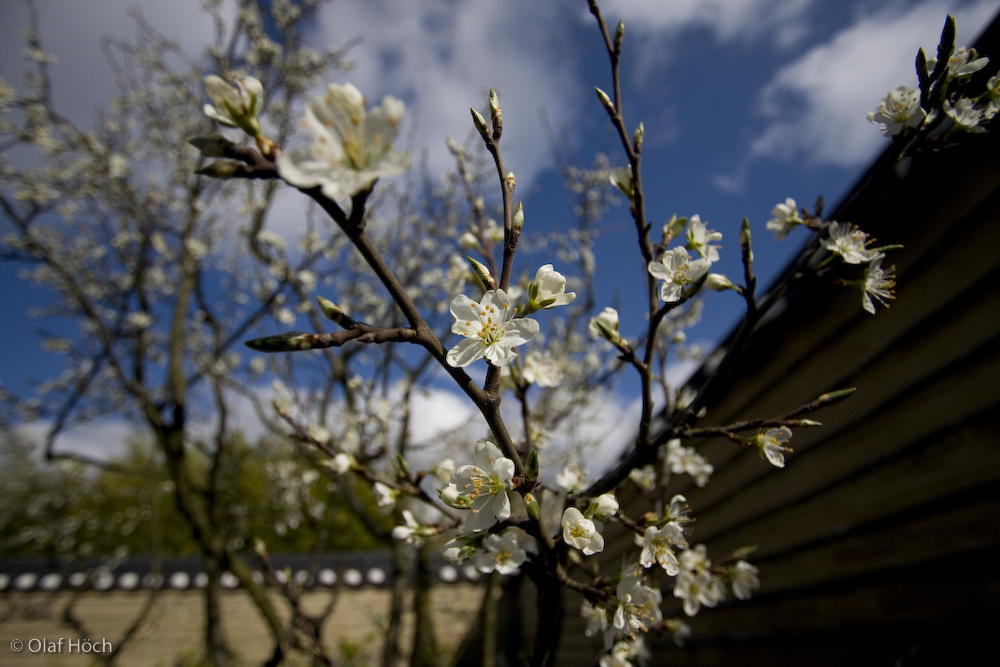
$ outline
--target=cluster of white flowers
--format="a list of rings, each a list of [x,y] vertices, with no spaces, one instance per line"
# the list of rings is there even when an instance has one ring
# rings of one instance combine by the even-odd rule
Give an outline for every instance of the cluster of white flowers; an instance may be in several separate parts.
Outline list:
[[[682,600],[685,613],[689,616],[696,615],[701,606],[714,607],[724,598],[725,592],[722,579],[714,574],[704,545],[700,544],[682,553],[680,559],[680,571],[676,579],[673,591],[674,596]]]
[[[384,97],[381,105],[366,111],[364,98],[354,85],[329,84],[325,96],[312,99],[306,108],[304,124],[311,139],[311,144],[291,149],[278,156],[277,165],[279,173],[284,180],[300,188],[321,187],[323,194],[331,200],[342,201],[370,188],[379,177],[400,174],[410,167],[411,157],[408,153],[394,150],[392,145],[405,110],[405,104],[392,96]]]
[[[684,473],[694,478],[696,485],[702,487],[706,485],[710,476],[714,472],[714,468],[695,448],[682,445],[680,439],[670,439],[665,446],[665,455],[664,466],[665,472],[676,474]]]
[[[986,132],[983,122],[992,119],[997,110],[996,86],[1000,85],[994,76],[987,85],[986,91],[977,98],[964,97],[965,85],[968,78],[988,65],[989,58],[979,57],[974,48],[958,48],[950,57],[940,79],[929,81],[937,66],[937,58],[926,58],[925,86],[936,85],[941,100],[940,108],[953,122],[951,130],[976,134]],[[895,137],[907,130],[929,126],[939,119],[939,108],[922,108],[921,103],[929,97],[927,88],[923,91],[901,86],[885,95],[875,111],[867,114],[868,120],[879,127],[885,137]],[[952,82],[961,82],[955,94],[950,93]]]
[[[709,229],[696,213],[690,219],[673,217],[664,228],[664,239],[673,238],[686,225],[686,245],[672,248],[664,251],[659,259],[648,262],[648,272],[660,281],[660,299],[666,303],[674,303],[690,297],[703,287],[718,291],[730,289],[739,289],[723,274],[708,273],[712,265],[720,259],[719,246],[713,243],[722,239],[722,233]],[[696,252],[700,257],[692,258],[688,251]]]

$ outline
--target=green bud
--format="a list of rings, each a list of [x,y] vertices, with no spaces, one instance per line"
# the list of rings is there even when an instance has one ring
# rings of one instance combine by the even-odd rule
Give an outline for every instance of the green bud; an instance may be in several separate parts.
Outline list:
[[[349,317],[345,311],[331,301],[321,296],[316,296],[316,300],[325,317],[330,320],[345,328],[350,328],[355,322]]]
[[[668,222],[663,226],[663,240],[662,242],[664,246],[668,245],[671,240],[679,236],[683,231],[686,226],[688,221],[688,217],[682,217],[678,218],[674,213]]]
[[[396,467],[398,472],[400,476],[405,478],[409,476],[410,471],[408,463],[405,459],[402,454],[398,453],[396,455]]]
[[[853,395],[857,388],[848,388],[826,393],[818,397],[815,402],[824,407],[838,403]]]
[[[258,537],[253,538],[253,549],[259,556],[264,557],[267,555],[267,549],[265,543]]]
[[[644,136],[644,125],[641,121],[634,133],[633,138],[633,147],[636,153],[641,153],[642,149],[643,142]]]
[[[481,282],[486,290],[491,290],[496,289],[496,283],[489,270],[485,265],[468,255],[467,259],[470,264],[475,275]]]
[[[476,110],[474,108],[470,108],[476,129],[487,142],[491,139],[490,130],[486,124],[485,118]]]
[[[315,336],[306,332],[296,331],[292,331],[287,333],[250,340],[245,342],[246,346],[257,351],[270,353],[296,351],[312,349],[312,340]]]
[[[226,157],[226,150],[235,144],[220,134],[211,134],[213,135],[193,137],[186,141],[199,150],[202,156],[215,158]]]
[[[525,478],[531,481],[535,481],[538,479],[539,467],[538,455],[536,450],[532,450],[527,456],[525,460]],[[527,497],[528,493],[525,497],[527,500]]]
[[[620,20],[616,28],[614,39],[614,49],[615,53],[620,53],[625,31],[625,28],[623,20]]]
[[[600,320],[595,320],[597,326],[601,333],[605,338],[613,343],[617,344],[621,339],[620,335],[617,330],[612,329]]]
[[[759,548],[755,545],[751,546],[744,546],[737,549],[733,552],[731,556],[732,560],[740,560],[744,559]]]
[[[540,509],[538,501],[533,494],[529,492],[524,495],[524,500],[528,513],[533,519],[538,520],[540,515]]]
[[[722,291],[730,289],[740,291],[725,275],[713,273],[709,273],[704,284],[704,288],[716,291]]]
[[[597,87],[594,88],[602,104],[608,111],[612,115],[616,114],[616,110],[614,105],[611,99],[604,91]]]
[[[751,233],[748,218],[744,217],[740,234],[740,242],[744,257],[753,262],[753,256],[751,244]]]
[[[234,162],[226,161],[224,162],[215,162],[205,166],[195,171],[196,174],[224,180],[232,178],[242,166]]]
[[[502,132],[502,113],[496,92],[491,87],[489,97],[489,102],[493,131],[494,140],[499,140]]]
[[[513,215],[512,223],[513,229],[519,232],[523,226],[524,222],[524,216],[522,202],[519,201]]]

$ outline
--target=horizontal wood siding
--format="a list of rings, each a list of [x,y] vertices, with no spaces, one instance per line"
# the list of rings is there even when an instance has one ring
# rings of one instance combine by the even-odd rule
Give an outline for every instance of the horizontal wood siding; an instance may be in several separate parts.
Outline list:
[[[811,285],[789,292],[772,319],[760,326],[747,346],[747,360],[732,377],[719,379],[703,425],[779,415],[833,388],[859,387],[853,398],[813,415],[824,427],[795,430],[785,470],[776,470],[751,450],[723,439],[694,443],[717,469],[707,487],[698,488],[685,478],[672,479],[665,494],[685,493],[696,519],[691,543],[704,543],[717,560],[744,544],[759,546],[749,560],[760,568],[761,587],[750,602],[728,601],[689,620],[694,634],[682,650],[667,639],[648,637],[656,651],[655,665],[957,665],[990,647],[1000,612],[1000,345],[1000,126],[970,143],[900,165],[876,164],[831,217],[855,222],[883,243],[904,243],[883,264],[896,264],[898,301],[873,317],[862,310],[859,290]],[[593,664],[599,641],[579,642],[585,622],[571,613],[560,655],[562,665]],[[609,528],[605,566],[638,556],[630,534]],[[664,616],[684,616],[663,573]],[[980,51],[1000,56],[996,24],[981,38]],[[637,517],[647,507],[634,497],[624,499],[625,510]],[[566,597],[573,612],[580,598]]]

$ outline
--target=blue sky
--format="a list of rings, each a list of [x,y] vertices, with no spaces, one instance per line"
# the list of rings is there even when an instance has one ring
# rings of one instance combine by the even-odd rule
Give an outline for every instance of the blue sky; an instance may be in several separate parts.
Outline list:
[[[810,205],[822,194],[831,208],[887,141],[864,117],[887,91],[901,84],[915,86],[912,64],[918,46],[933,54],[946,13],[957,16],[959,44],[969,44],[998,9],[994,0],[604,0],[601,8],[612,30],[620,17],[627,25],[623,59],[625,114],[629,127],[645,123],[644,178],[653,229],[672,215],[696,214],[723,234],[721,272],[740,277],[737,231],[744,215],[752,221],[759,279],[764,286],[804,240],[804,234],[775,245],[763,227],[774,204],[789,196]],[[449,168],[444,137],[464,140],[471,129],[469,106],[485,111],[488,88],[497,89],[504,112],[503,161],[517,176],[517,198],[524,199],[528,230],[570,224],[570,202],[558,182],[540,114],[544,111],[556,132],[566,131],[573,152],[587,164],[595,150],[606,149],[616,164],[625,164],[592,87],[610,88],[609,65],[585,0],[506,0],[502,2],[447,0],[338,0],[322,10],[310,37],[316,45],[342,44],[359,34],[364,39],[350,54],[358,67],[335,78],[353,83],[373,102],[390,93],[406,101],[409,123],[400,136],[414,136],[414,150],[425,151],[433,174]],[[134,33],[124,10],[138,6],[153,25],[197,54],[211,29],[198,10],[201,0],[99,0],[83,3],[36,0],[44,43],[60,60],[53,70],[56,102],[83,125],[111,89],[107,68],[97,45],[102,34],[128,37]],[[33,324],[23,314],[38,294],[23,287],[11,265],[0,265],[0,379],[8,389],[22,388],[27,377],[46,378],[58,372],[58,358],[42,354],[26,334]],[[639,303],[644,276],[636,261],[634,233],[627,209],[618,208],[605,221],[623,231],[603,237],[598,258],[601,302]],[[26,10],[20,2],[0,2],[0,75],[13,84],[19,80]],[[715,341],[731,328],[740,302],[733,294],[712,294],[696,339]],[[518,269],[530,273],[549,258],[528,258]],[[637,335],[642,324],[623,321],[623,333]]]

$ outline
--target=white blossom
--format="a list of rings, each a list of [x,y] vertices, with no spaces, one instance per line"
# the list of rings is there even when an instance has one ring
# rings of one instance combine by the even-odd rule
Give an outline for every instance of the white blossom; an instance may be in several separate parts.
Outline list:
[[[561,522],[564,542],[580,550],[587,556],[603,551],[605,543],[604,538],[598,531],[594,521],[585,518],[583,514],[575,506],[565,509]]]
[[[263,105],[264,93],[262,83],[254,77],[237,78],[232,86],[219,76],[210,75],[204,78],[205,90],[215,106],[207,104],[203,108],[206,115],[221,124],[232,127],[239,127],[252,136],[257,136],[261,132],[257,117]]]
[[[962,47],[955,50],[948,62],[948,78],[958,78],[970,76],[987,66],[989,59],[988,57],[979,57],[975,49]]]
[[[607,521],[619,511],[620,506],[618,501],[612,493],[605,493],[598,496],[592,500],[586,512],[586,516],[597,521]]]
[[[696,251],[706,260],[713,263],[719,261],[719,246],[711,244],[712,242],[722,240],[722,233],[708,229],[706,223],[701,222],[700,215],[696,214],[690,218],[687,230],[687,234],[688,242],[685,248]]]
[[[502,366],[511,363],[517,355],[513,347],[526,343],[539,333],[538,321],[528,318],[515,318],[516,312],[504,290],[489,290],[478,304],[466,295],[459,295],[452,300],[450,310],[456,320],[452,327],[453,332],[467,337],[450,350],[447,356],[448,363],[455,367],[464,367],[484,357],[493,365]]]
[[[616,604],[611,625],[606,636],[606,644],[616,634],[631,638],[641,631],[647,630],[658,624],[662,619],[662,613],[659,606],[662,600],[660,590],[644,585],[641,570],[632,570],[622,577],[616,589],[615,600]]]
[[[632,169],[631,165],[624,167],[620,167],[612,170],[608,177],[609,182],[616,187],[632,201],[635,197],[635,189]]]
[[[655,489],[657,480],[657,475],[655,467],[651,464],[650,464],[631,470],[629,474],[630,479],[644,492],[650,492]]]
[[[643,547],[640,556],[640,564],[645,568],[649,568],[656,562],[662,567],[668,576],[676,576],[679,571],[679,562],[675,552],[674,547],[686,548],[688,544],[679,525],[673,521],[660,528],[651,525],[645,529],[643,537],[636,536],[635,542]]]
[[[835,221],[830,223],[827,238],[823,239],[822,244],[828,250],[841,256],[844,262],[851,264],[858,264],[870,262],[883,255],[879,252],[865,248],[870,241],[866,233],[851,224],[842,224]]]
[[[867,268],[864,280],[862,300],[863,308],[871,314],[875,314],[875,307],[873,298],[883,306],[888,307],[888,301],[895,299],[895,280],[893,279],[894,267],[883,269],[881,267],[882,257],[872,261]]]
[[[473,563],[480,572],[487,573],[495,571],[503,575],[513,574],[528,558],[529,553],[538,553],[537,541],[522,529],[515,527],[509,527],[498,534],[491,534],[483,541],[473,558]]]
[[[762,458],[766,458],[771,464],[778,468],[783,468],[785,464],[784,459],[784,453],[793,451],[784,445],[790,438],[792,434],[791,429],[786,426],[781,426],[776,428],[770,428],[760,432],[755,438],[754,442],[759,449],[760,454]]]
[[[702,258],[692,260],[684,247],[677,247],[671,250],[666,251],[660,261],[651,261],[648,266],[648,272],[658,279],[663,281],[660,287],[660,298],[667,303],[679,301],[687,288],[707,274],[711,263],[708,259]]]
[[[550,309],[557,306],[566,305],[572,302],[577,295],[573,292],[565,292],[566,280],[564,276],[553,269],[553,264],[545,264],[537,270],[534,280],[529,286],[529,305],[528,310],[532,312],[538,309]]]
[[[411,155],[391,149],[405,110],[404,102],[387,95],[380,106],[366,111],[364,97],[352,84],[330,84],[324,96],[311,99],[306,108],[304,124],[311,140],[311,144],[290,149],[277,157],[278,172],[285,181],[300,188],[321,187],[323,195],[332,200],[344,200],[370,188],[379,177],[397,175],[410,167]]]
[[[610,622],[607,609],[602,605],[595,606],[586,599],[581,606],[581,616],[588,620],[587,627],[584,634],[589,637],[599,634],[604,634],[608,629]]]
[[[920,91],[901,86],[885,95],[875,112],[868,113],[867,117],[870,122],[879,126],[884,136],[888,137],[897,135],[907,127],[913,128],[922,124],[927,116],[926,112],[920,105]]]
[[[522,377],[527,383],[545,387],[558,387],[562,381],[564,376],[561,364],[553,358],[551,353],[533,350],[525,356],[524,367],[522,371]]]
[[[404,540],[408,543],[418,545],[422,544],[423,540],[423,536],[421,533],[422,526],[415,519],[409,510],[403,510],[402,514],[404,520],[404,524],[398,525],[393,528],[392,533],[393,538],[399,540]]]
[[[700,487],[704,487],[715,468],[692,447],[686,447],[682,445],[680,439],[670,439],[666,445],[666,451],[665,468],[671,473],[676,474],[685,473],[694,478],[696,484]]]
[[[458,495],[471,500],[470,513],[466,520],[466,525],[469,530],[477,532],[487,529],[497,521],[504,521],[511,517],[511,502],[508,496],[514,471],[514,464],[512,460],[503,456],[499,448],[489,441],[478,441],[475,447],[475,465],[465,465],[456,470],[451,479],[451,483],[456,487]]]
[[[682,571],[677,575],[673,592],[675,597],[683,600],[683,609],[688,616],[695,616],[702,605],[713,608],[723,597],[722,589],[718,581],[708,571]]]
[[[800,217],[796,202],[791,198],[787,198],[783,203],[778,203],[771,211],[771,217],[766,224],[766,228],[774,233],[776,240],[783,240],[793,228],[804,223]]]
[[[335,472],[339,474],[345,474],[353,468],[356,462],[353,456],[342,452],[337,454],[331,459],[325,463],[330,468]]]
[[[965,98],[960,98],[953,107],[949,101],[945,101],[942,106],[946,114],[954,121],[955,127],[960,130],[974,134],[984,133],[988,130],[980,124],[983,119],[983,109],[977,107],[971,99]]]
[[[398,491],[381,482],[375,482],[373,486],[375,493],[377,506],[384,511],[390,511],[395,505],[396,499],[398,495]]]
[[[734,594],[739,600],[747,600],[751,598],[752,591],[758,588],[760,584],[758,576],[760,570],[751,564],[743,560],[740,560],[728,569],[728,574]]]
[[[620,339],[619,331],[619,316],[615,308],[607,307],[597,316],[591,319],[588,328],[589,333],[591,337],[597,340],[606,339],[613,343],[617,343]]]
[[[985,95],[987,99],[987,105],[983,110],[983,117],[987,120],[992,119],[1000,109],[1000,75],[995,75],[989,79],[986,88]]]
[[[588,472],[575,464],[568,464],[556,476],[555,481],[557,485],[566,490],[572,492],[577,492],[585,489]]]

